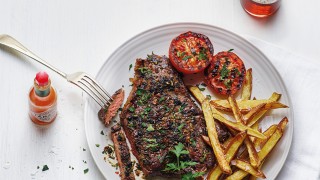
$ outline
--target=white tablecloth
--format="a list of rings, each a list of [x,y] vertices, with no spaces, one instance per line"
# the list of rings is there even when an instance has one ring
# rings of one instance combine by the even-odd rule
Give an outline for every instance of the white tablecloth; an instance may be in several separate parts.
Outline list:
[[[294,131],[292,145],[287,160],[278,177],[278,179],[299,180],[305,179],[306,180],[313,180],[320,179],[320,145],[319,141],[320,135],[320,96],[319,92],[320,88],[320,64],[315,61],[298,56],[291,52],[286,51],[269,43],[259,40],[249,36],[245,36],[248,40],[261,50],[272,62],[282,77],[284,81],[292,101],[294,113]]]

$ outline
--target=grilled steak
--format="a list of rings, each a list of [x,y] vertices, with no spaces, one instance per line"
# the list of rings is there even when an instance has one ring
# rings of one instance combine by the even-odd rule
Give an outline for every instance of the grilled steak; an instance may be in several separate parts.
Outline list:
[[[133,171],[133,164],[130,157],[130,153],[128,145],[127,146],[125,135],[119,124],[115,124],[111,129],[111,134],[114,145],[116,156],[119,166],[120,172],[120,176],[122,180],[134,180],[135,178]]]
[[[120,120],[132,148],[132,152],[137,158],[145,176],[163,176],[178,177],[182,174],[202,171],[206,171],[207,167],[212,167],[215,162],[215,158],[212,149],[204,143],[200,135],[207,135],[204,118],[202,112],[191,98],[189,93],[177,71],[171,65],[167,57],[154,55],[152,54],[146,59],[137,59],[135,66],[135,75],[132,81],[133,87],[120,116]],[[171,151],[181,141],[188,153],[181,156],[179,161],[192,161],[198,164],[190,166],[181,170],[165,170],[168,163],[177,163],[177,159]]]
[[[118,89],[112,96],[113,101],[111,103],[108,108],[101,108],[98,114],[99,119],[104,122],[104,123],[106,126],[109,125],[112,119],[116,114],[118,111],[124,100],[124,89],[120,88],[122,89]]]

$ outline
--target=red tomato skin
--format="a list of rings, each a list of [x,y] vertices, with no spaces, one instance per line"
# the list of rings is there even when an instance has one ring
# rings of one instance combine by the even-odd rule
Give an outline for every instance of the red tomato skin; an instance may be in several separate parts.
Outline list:
[[[244,79],[246,73],[246,69],[244,64],[243,62],[235,53],[227,51],[222,51],[224,52],[220,52],[213,57],[213,59],[207,69],[205,69],[205,78],[208,84],[209,85],[218,93],[222,95],[229,95],[234,94],[239,90],[241,89]]]
[[[213,46],[211,42],[208,37],[202,34],[189,31],[181,34],[179,36],[173,39],[170,45],[169,50],[169,58],[172,65],[180,72],[184,74],[188,74],[197,73],[203,71],[210,63],[214,51]],[[182,60],[184,58],[188,56],[193,56],[194,59]],[[178,52],[185,53],[184,57],[178,57]],[[194,54],[190,54],[192,52],[187,50],[191,49],[190,50],[194,49]],[[185,45],[181,45],[183,40],[185,40]],[[206,57],[202,60],[201,57]],[[200,54],[203,55],[205,56],[200,56]]]

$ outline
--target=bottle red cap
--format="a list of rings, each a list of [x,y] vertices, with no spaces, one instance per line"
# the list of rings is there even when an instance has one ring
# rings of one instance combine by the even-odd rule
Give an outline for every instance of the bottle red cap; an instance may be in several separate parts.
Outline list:
[[[36,84],[40,86],[47,85],[49,81],[49,76],[45,71],[41,71],[37,73],[35,78],[35,82],[38,83]]]

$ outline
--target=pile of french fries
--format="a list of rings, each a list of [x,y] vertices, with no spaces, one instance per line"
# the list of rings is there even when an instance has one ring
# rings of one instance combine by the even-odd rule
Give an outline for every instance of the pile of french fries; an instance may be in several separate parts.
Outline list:
[[[203,135],[203,140],[212,147],[217,160],[218,164],[210,170],[207,179],[212,180],[218,179],[222,176],[227,179],[242,179],[246,177],[250,179],[262,178],[266,178],[261,168],[267,156],[280,140],[289,120],[285,117],[277,124],[272,125],[262,133],[259,124],[262,118],[270,109],[285,108],[289,107],[277,101],[281,98],[281,94],[273,93],[269,99],[265,99],[259,100],[255,99],[251,100],[252,86],[252,70],[251,68],[247,70],[240,99],[236,100],[234,96],[230,95],[227,100],[210,100],[204,96],[197,86],[190,86],[189,89],[197,100],[201,105],[204,115],[208,133],[208,137]],[[218,141],[218,136],[215,125],[215,121],[218,121],[226,125],[233,136],[222,144]],[[231,112],[235,120],[229,120],[223,112]]]

